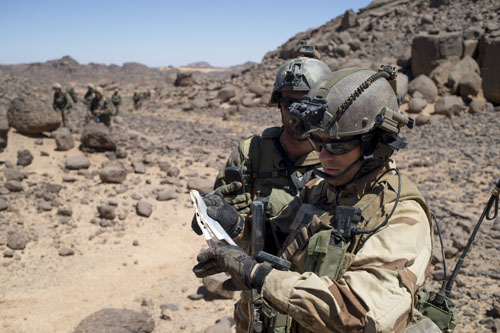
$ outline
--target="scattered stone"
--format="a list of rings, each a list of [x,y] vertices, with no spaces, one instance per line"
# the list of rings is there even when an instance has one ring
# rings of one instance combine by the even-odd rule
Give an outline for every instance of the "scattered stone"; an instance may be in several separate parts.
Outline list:
[[[158,193],[156,199],[158,201],[166,201],[170,200],[175,199],[178,197],[175,193],[169,190],[165,190]]]
[[[220,101],[222,103],[229,101],[232,97],[236,96],[236,91],[234,87],[227,87],[222,89],[218,92],[217,97]]]
[[[6,258],[13,258],[14,256],[14,251],[9,250],[5,250],[3,253],[3,256]]]
[[[167,175],[170,177],[177,177],[180,173],[180,169],[174,166],[175,167],[169,167],[167,171]]]
[[[199,178],[195,178],[188,181],[187,186],[188,190],[195,190],[208,193],[208,192],[212,191],[213,187],[213,181],[211,180]]]
[[[121,183],[125,180],[127,175],[127,171],[123,167],[117,165],[113,165],[105,167],[99,171],[99,176],[102,182],[107,183]]]
[[[72,210],[71,208],[59,208],[57,212],[57,215],[64,216],[68,216],[68,217],[72,216],[73,211]]]
[[[134,240],[132,244],[134,246],[138,246],[139,244],[138,240]]]
[[[470,104],[469,112],[473,114],[475,114],[484,111],[486,107],[486,102],[482,100],[474,99]]]
[[[139,201],[136,206],[136,211],[139,216],[148,217],[152,214],[153,207],[152,206],[152,205],[145,201]]]
[[[24,178],[24,174],[14,167],[6,167],[4,170],[4,175],[7,181],[12,180],[22,181]]]
[[[56,149],[60,151],[65,151],[69,150],[75,146],[74,138],[71,134],[70,130],[68,128],[62,127],[53,132],[52,131],[52,136],[55,140],[56,144]]]
[[[75,254],[75,251],[71,248],[65,247],[61,247],[63,248],[60,248],[58,253],[59,253],[60,256],[70,256]]]
[[[6,200],[2,198],[0,198],[0,211],[2,211],[7,210],[9,206],[7,200]]]
[[[23,184],[19,181],[15,180],[8,180],[4,185],[4,187],[8,189],[11,192],[20,192],[24,190]]]
[[[446,115],[450,117],[453,115],[457,114],[465,108],[464,104],[463,99],[457,96],[446,96],[441,98],[435,103],[435,113],[440,114]]]
[[[51,203],[46,201],[41,201],[38,206],[38,210],[41,212],[42,211],[51,211],[53,207],[52,207]]]
[[[102,150],[116,150],[116,143],[114,138],[109,128],[104,125],[105,124],[92,122],[86,126],[82,132],[80,141],[81,141],[83,147],[84,147]]]
[[[7,238],[7,245],[10,249],[15,250],[21,250],[25,249],[30,239],[29,236],[26,231],[22,230],[16,230],[8,235]]]
[[[88,169],[90,165],[90,161],[87,157],[83,155],[78,155],[80,156],[74,156],[68,157],[65,161],[65,168],[71,170]]]
[[[411,113],[419,113],[424,109],[427,104],[427,102],[425,99],[421,98],[413,98],[410,100],[408,112]]]
[[[23,150],[21,150],[17,151],[17,165],[26,166],[31,164],[33,160],[33,156],[29,150],[25,149]]]
[[[103,206],[98,206],[97,209],[100,217],[108,220],[112,220],[116,217],[115,208],[114,206],[108,205],[101,205]]]
[[[134,172],[138,174],[144,174],[146,172],[144,164],[141,162],[134,162],[132,163],[134,170]]]
[[[105,308],[85,318],[75,329],[73,333],[103,332],[124,333],[148,333],[153,332],[155,325],[153,318],[145,313],[140,313],[132,310],[124,309]]]

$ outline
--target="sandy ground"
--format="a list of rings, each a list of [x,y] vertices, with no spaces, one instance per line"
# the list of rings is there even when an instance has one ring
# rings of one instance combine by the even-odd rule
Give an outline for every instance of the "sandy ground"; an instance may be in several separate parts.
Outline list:
[[[29,192],[28,182],[35,183],[47,182],[63,184],[59,197],[63,207],[70,207],[73,211],[71,222],[65,225],[57,222],[56,209],[49,212],[37,213],[36,207],[31,207],[20,193],[16,200],[8,200],[11,207],[1,218],[2,224],[11,229],[18,223],[35,234],[38,240],[29,242],[25,250],[16,252],[15,259],[0,257],[0,332],[70,332],[87,316],[103,308],[110,307],[146,311],[152,315],[156,323],[155,332],[200,331],[222,317],[232,313],[233,300],[192,301],[187,296],[196,293],[201,284],[191,271],[197,253],[204,245],[203,239],[192,232],[190,226],[192,211],[188,194],[184,192],[179,194],[178,200],[159,202],[150,195],[151,189],[158,185],[155,175],[160,171],[152,166],[144,175],[129,174],[123,185],[101,184],[98,175],[91,180],[78,175],[76,171],[69,172],[78,179],[73,183],[62,183],[64,161],[66,157],[82,154],[76,147],[64,153],[55,151],[55,141],[49,138],[42,138],[43,145],[34,145],[35,139],[21,135],[12,130],[9,134],[9,146],[0,156],[0,160],[16,163],[18,149],[29,149],[35,158],[31,165],[20,169],[29,175],[25,181],[25,191]],[[113,227],[103,228],[89,222],[97,213],[96,206],[107,203],[110,199],[118,204],[117,212],[126,212],[128,216]],[[153,214],[148,218],[137,216],[133,207],[134,200],[129,197],[135,193],[154,205]],[[160,308],[161,304],[172,304],[178,307],[178,311],[171,312],[171,320],[160,320]],[[90,154],[91,173],[106,159],[104,154]],[[64,257],[58,255],[58,248],[64,246],[75,249],[75,255]],[[3,232],[0,247],[2,252],[7,249],[5,242],[6,236]],[[216,170],[204,169],[215,177]],[[50,156],[41,156],[41,151],[47,152]],[[123,193],[116,189],[128,187]],[[89,204],[81,204],[82,200],[87,200]],[[151,180],[152,184],[147,184],[146,179]]]

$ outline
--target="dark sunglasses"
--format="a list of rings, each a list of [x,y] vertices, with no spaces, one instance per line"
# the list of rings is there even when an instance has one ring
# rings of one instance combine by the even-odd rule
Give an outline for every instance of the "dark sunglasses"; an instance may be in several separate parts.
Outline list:
[[[290,108],[291,104],[295,103],[301,100],[299,99],[288,97],[281,97],[279,100],[280,107],[281,106],[283,106],[288,109]]]
[[[314,150],[318,152],[324,147],[329,154],[336,155],[342,155],[350,152],[360,145],[361,141],[358,139],[339,140],[333,141],[323,141],[316,138],[310,135],[308,138]]]

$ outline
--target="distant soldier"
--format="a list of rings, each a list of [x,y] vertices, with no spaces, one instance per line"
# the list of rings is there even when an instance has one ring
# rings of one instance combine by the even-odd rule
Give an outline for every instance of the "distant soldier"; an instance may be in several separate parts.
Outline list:
[[[103,96],[103,90],[101,87],[97,87],[94,91],[94,97],[90,103],[88,113],[88,120],[92,120],[97,123],[102,122],[105,126],[110,127],[111,125],[111,118],[115,113],[115,109],[112,102],[107,98]]]
[[[134,92],[133,96],[134,108],[136,110],[140,108],[142,104],[142,96],[138,92]]]
[[[65,90],[71,98],[73,103],[76,103],[78,100],[78,96],[74,88],[72,87],[67,87]]]
[[[111,98],[112,103],[115,109],[115,114],[116,116],[119,112],[119,106],[121,103],[121,97],[119,94],[118,89],[115,89],[115,90]]]
[[[62,127],[68,127],[67,111],[72,107],[72,100],[68,93],[64,91],[59,83],[55,83],[53,86],[54,93],[53,100],[53,109],[61,114],[62,122]]]
[[[87,87],[88,87],[88,89],[84,96],[83,101],[83,103],[88,106],[94,97],[94,87],[93,85],[89,83]]]

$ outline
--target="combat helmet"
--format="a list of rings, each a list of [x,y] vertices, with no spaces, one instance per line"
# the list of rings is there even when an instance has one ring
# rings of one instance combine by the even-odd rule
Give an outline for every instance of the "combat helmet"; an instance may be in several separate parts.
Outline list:
[[[93,84],[92,83],[88,83],[87,86],[88,89],[94,90],[95,89]]]
[[[53,84],[52,88],[55,89],[62,89],[62,88],[61,84],[56,82],[56,83]]]
[[[103,88],[99,86],[98,85],[95,89],[94,87],[94,92],[97,93],[98,93],[102,96],[104,96]]]
[[[282,91],[302,91],[307,92],[322,78],[331,72],[327,64],[316,58],[319,58],[319,54],[313,46],[305,45],[301,44],[299,49],[300,57],[289,60],[280,67],[277,72],[271,97],[270,102],[271,105],[279,104]]]
[[[299,123],[296,127],[296,131],[309,133],[309,138],[315,150],[321,149],[321,145],[330,142],[329,151],[342,153],[341,144],[351,141],[362,147],[361,168],[361,174],[366,173],[381,165],[387,161],[394,151],[406,147],[406,141],[398,135],[403,126],[413,127],[413,119],[409,118],[398,110],[399,100],[396,91],[396,82],[397,72],[395,68],[390,66],[382,66],[378,72],[364,68],[349,68],[333,72],[322,80],[310,90],[307,96],[300,101],[291,105],[290,110],[291,115],[299,119]],[[322,172],[322,178],[332,178]]]

